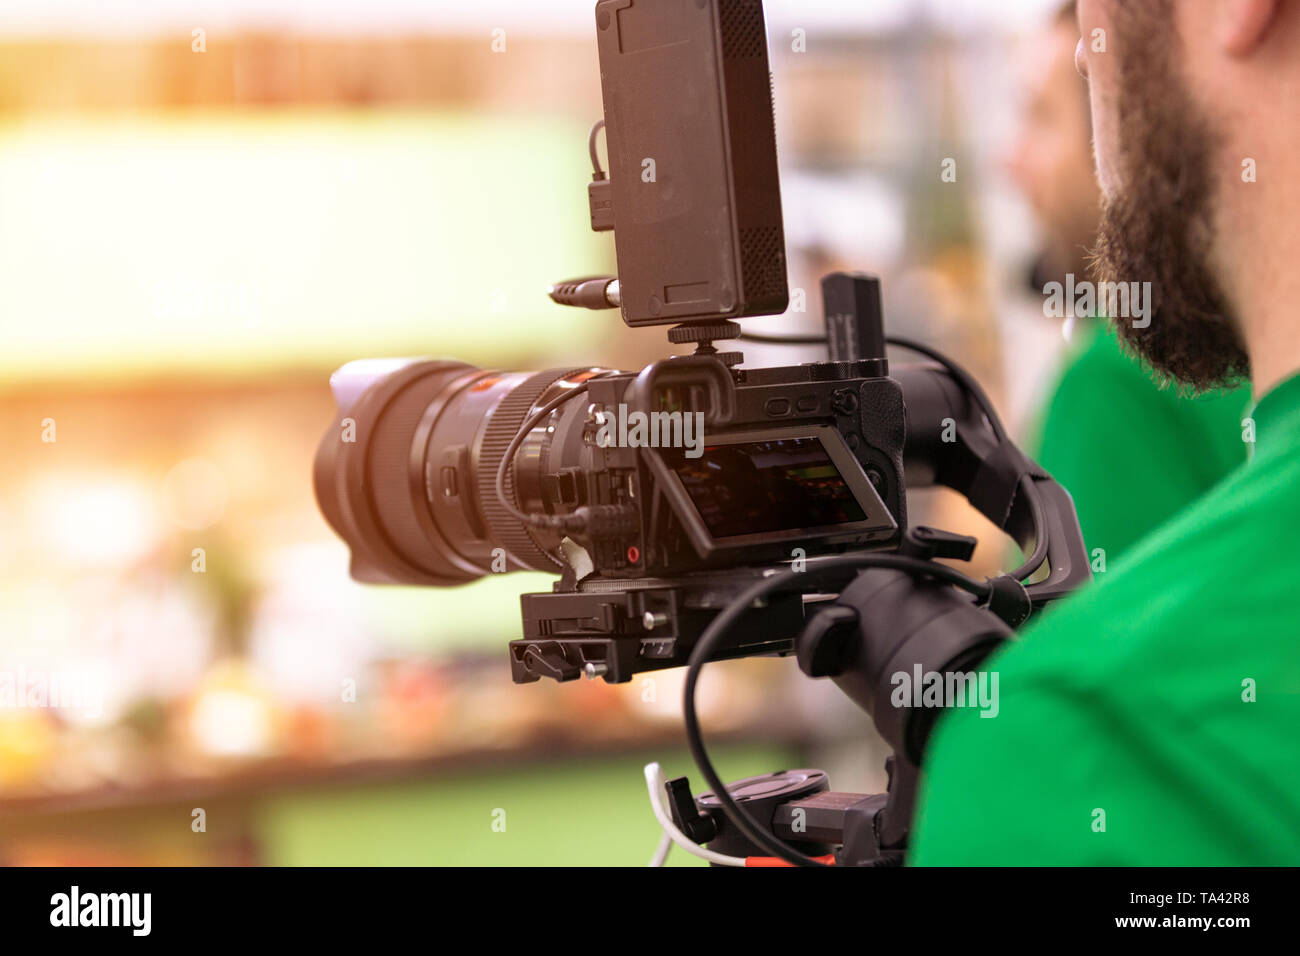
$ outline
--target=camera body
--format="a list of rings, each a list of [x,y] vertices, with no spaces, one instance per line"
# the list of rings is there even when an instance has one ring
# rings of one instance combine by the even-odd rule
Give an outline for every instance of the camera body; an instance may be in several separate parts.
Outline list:
[[[621,683],[639,672],[682,665],[701,631],[736,594],[775,568],[831,553],[896,548],[907,523],[903,457],[907,421],[902,389],[881,357],[747,370],[729,368],[713,356],[698,355],[660,360],[637,373],[605,374],[588,379],[586,401],[573,401],[534,429],[534,452],[518,456],[514,476],[521,508],[587,516],[584,531],[568,539],[534,537],[563,558],[563,574],[551,591],[521,595],[522,637],[510,643],[511,676],[517,682],[590,676]],[[734,637],[719,650],[719,658],[787,652],[804,621],[803,594],[793,587],[746,611]],[[642,423],[641,441],[629,440]]]
[[[581,570],[608,578],[666,577],[709,568],[767,564],[850,549],[893,547],[907,523],[903,468],[906,421],[901,389],[877,359],[746,370],[731,369],[707,355],[658,361],[639,372],[590,379],[586,406],[572,422],[556,412],[548,447],[540,448],[539,499],[520,503],[566,514],[585,506],[593,519],[576,539],[590,560]]]

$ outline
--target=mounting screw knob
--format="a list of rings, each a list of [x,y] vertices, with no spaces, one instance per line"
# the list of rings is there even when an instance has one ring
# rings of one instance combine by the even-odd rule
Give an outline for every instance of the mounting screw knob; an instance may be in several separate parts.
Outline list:
[[[841,673],[848,641],[859,621],[858,613],[852,608],[844,605],[832,605],[814,614],[795,641],[797,659],[801,670],[810,677],[833,677]]]
[[[735,338],[741,334],[741,327],[738,323],[730,321],[710,322],[689,323],[672,327],[667,333],[670,343],[675,344],[694,343]]]

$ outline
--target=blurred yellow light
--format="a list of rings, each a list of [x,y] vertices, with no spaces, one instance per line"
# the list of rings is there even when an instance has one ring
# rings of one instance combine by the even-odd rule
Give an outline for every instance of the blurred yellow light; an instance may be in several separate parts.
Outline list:
[[[0,787],[17,787],[31,784],[39,779],[40,773],[52,755],[55,747],[56,733],[47,715],[42,711],[13,711],[0,714]]]

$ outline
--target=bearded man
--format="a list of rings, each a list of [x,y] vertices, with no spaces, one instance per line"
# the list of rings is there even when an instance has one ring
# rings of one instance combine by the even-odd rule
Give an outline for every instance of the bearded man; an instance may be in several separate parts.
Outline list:
[[[1102,281],[1151,283],[1156,305],[1150,323],[1115,322],[1120,338],[1160,373],[1193,390],[1210,390],[1248,379],[1257,405],[1242,425],[1252,460],[1132,550],[1092,586],[1057,607],[985,666],[999,673],[1000,701],[995,719],[961,708],[945,716],[930,747],[910,862],[925,865],[1294,865],[1300,858],[1300,440],[1300,113],[1300,3],[1295,0],[1078,0],[1078,68],[1088,77],[1102,212],[1096,252]]]
[[[1099,572],[1245,462],[1249,445],[1243,441],[1241,423],[1252,402],[1248,387],[1192,394],[1172,386],[1160,387],[1144,364],[1120,344],[1115,325],[1146,319],[1133,310],[1113,309],[1104,288],[1089,283],[1102,202],[1092,157],[1088,90],[1074,63],[1079,33],[1075,0],[1056,9],[1049,26],[1036,37],[1024,64],[1028,97],[1019,133],[1008,150],[1005,164],[1039,219],[1043,245],[1032,275],[1032,287],[1046,295],[1059,288],[1064,294],[1068,349],[1029,447],[1034,459],[1071,493],[1092,564]],[[1071,293],[1077,282],[1097,297],[1092,308],[1084,311]],[[1134,306],[1135,296],[1121,295],[1118,303]]]

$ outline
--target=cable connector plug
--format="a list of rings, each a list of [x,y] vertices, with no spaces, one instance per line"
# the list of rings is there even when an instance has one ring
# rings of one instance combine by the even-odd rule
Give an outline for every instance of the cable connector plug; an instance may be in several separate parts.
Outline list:
[[[625,505],[595,505],[579,507],[567,515],[534,515],[529,518],[536,525],[572,536],[583,535],[589,538],[608,538],[630,536],[638,531],[638,512],[636,508]]]
[[[983,605],[1012,628],[1019,628],[1033,611],[1033,604],[1029,594],[1023,583],[1007,574],[986,580],[990,589],[987,601]]]
[[[614,204],[610,181],[600,162],[597,146],[597,136],[606,125],[603,119],[593,125],[590,131],[588,145],[593,171],[592,181],[588,186],[590,219],[593,232],[609,231],[614,229]]]
[[[599,276],[566,280],[552,285],[548,291],[550,298],[558,304],[596,310],[618,308],[620,303],[618,279],[610,276]]]
[[[601,178],[595,178],[588,185],[589,209],[592,230],[597,232],[610,231],[614,230],[614,201],[611,182],[601,174]]]

